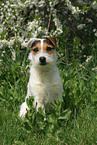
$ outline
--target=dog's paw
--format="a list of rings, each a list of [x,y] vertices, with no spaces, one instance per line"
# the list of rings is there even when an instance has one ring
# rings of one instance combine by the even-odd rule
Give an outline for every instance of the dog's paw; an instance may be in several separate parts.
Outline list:
[[[27,114],[27,110],[30,110],[29,107],[28,107],[26,102],[22,103],[22,105],[20,107],[20,111],[19,115],[23,120],[25,117],[26,112]]]

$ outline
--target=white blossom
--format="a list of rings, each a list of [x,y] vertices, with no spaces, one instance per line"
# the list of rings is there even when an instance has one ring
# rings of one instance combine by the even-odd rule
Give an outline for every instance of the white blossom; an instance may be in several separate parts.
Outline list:
[[[86,60],[86,62],[88,62],[94,57],[92,56],[88,56]]]
[[[92,7],[95,9],[97,9],[97,1],[95,1],[92,3]]]
[[[85,26],[85,24],[81,24],[76,27],[80,30],[84,28],[83,27]]]
[[[28,22],[28,29],[27,27],[28,31],[36,30],[34,29],[38,28],[38,21],[36,20],[31,21],[33,22]]]

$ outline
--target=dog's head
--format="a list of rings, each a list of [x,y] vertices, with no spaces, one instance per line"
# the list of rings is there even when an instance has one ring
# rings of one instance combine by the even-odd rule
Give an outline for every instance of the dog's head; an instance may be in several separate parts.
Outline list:
[[[31,50],[30,57],[29,57],[33,65],[40,66],[45,66],[54,65],[56,62],[57,57],[55,48],[57,40],[57,38],[48,38],[50,37],[43,39],[36,38],[32,38],[28,43],[28,48],[29,46]]]

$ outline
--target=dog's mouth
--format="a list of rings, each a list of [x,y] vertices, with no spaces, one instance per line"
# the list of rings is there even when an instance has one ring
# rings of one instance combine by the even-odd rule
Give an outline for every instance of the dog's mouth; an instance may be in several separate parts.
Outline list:
[[[40,65],[46,65],[48,63],[44,62],[46,63],[41,63],[40,61]]]

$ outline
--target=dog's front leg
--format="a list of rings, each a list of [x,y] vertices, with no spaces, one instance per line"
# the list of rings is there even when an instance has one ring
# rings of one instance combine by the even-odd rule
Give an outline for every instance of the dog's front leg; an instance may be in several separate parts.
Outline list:
[[[40,100],[38,96],[37,95],[34,99],[33,107],[37,106],[36,107],[37,112],[39,107],[40,109],[40,106],[43,110],[44,108],[44,106],[41,99]],[[45,114],[45,109],[44,112]]]

